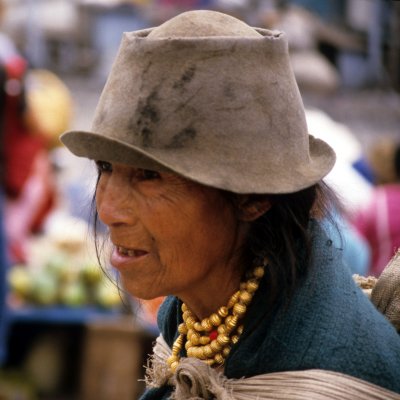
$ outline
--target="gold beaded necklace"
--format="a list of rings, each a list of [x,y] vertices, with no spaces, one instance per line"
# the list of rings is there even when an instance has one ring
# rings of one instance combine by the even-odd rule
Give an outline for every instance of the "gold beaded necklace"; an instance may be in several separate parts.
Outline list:
[[[172,355],[166,360],[172,372],[175,372],[180,360],[180,353],[183,345],[185,345],[186,352],[188,357],[194,357],[199,359],[211,366],[220,366],[224,364],[225,360],[228,355],[233,344],[237,343],[243,331],[243,325],[239,325],[239,322],[247,311],[247,307],[252,300],[254,294],[258,288],[260,279],[263,277],[266,260],[264,260],[264,265],[255,267],[246,281],[240,284],[240,289],[232,295],[227,305],[219,308],[217,312],[206,318],[200,322],[183,302],[182,307],[182,313],[183,322],[178,327],[179,336],[175,341],[172,347]]]

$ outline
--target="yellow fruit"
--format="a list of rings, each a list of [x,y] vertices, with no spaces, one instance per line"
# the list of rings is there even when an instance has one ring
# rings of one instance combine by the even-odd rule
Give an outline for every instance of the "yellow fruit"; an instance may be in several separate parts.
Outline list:
[[[120,294],[117,287],[112,283],[108,281],[103,281],[96,287],[95,298],[96,303],[101,306],[107,308],[113,308],[121,305],[121,299]]]
[[[57,279],[53,276],[45,271],[41,271],[33,275],[33,283],[31,295],[31,299],[36,303],[40,305],[47,306],[52,305],[57,303],[58,297],[58,291],[59,291]]]
[[[30,294],[33,286],[33,282],[31,274],[26,266],[22,265],[17,265],[12,267],[8,273],[7,279],[11,290],[13,292],[26,299]]]
[[[93,264],[86,264],[82,267],[81,271],[81,275],[84,282],[90,285],[94,285],[102,281],[104,273],[103,272],[100,267],[100,266]]]
[[[61,290],[60,297],[61,302],[65,305],[72,307],[79,307],[87,304],[88,299],[88,295],[85,287],[82,283],[78,281],[69,282],[64,285]]]

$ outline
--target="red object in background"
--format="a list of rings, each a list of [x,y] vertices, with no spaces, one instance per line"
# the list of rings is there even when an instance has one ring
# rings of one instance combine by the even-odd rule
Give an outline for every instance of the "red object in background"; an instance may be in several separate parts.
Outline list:
[[[22,188],[28,177],[36,153],[42,149],[43,144],[39,137],[32,136],[26,127],[24,119],[25,105],[23,81],[26,70],[26,63],[24,59],[16,55],[4,61],[4,65],[6,74],[6,81],[4,85],[5,99],[3,119],[4,117],[3,126],[4,134],[3,138],[5,170],[5,191],[7,196],[16,197],[20,194]]]
[[[5,191],[7,196],[14,198],[19,196],[32,170],[32,166],[36,157],[45,147],[45,141],[38,135],[32,135],[14,115],[11,111],[6,119],[5,126],[4,148],[5,168],[6,173],[5,180]],[[6,113],[8,108],[6,106]]]
[[[16,54],[3,61],[6,74],[6,81],[4,86],[3,133],[3,151],[5,175],[3,180],[6,197],[6,230],[9,247],[11,262],[26,262],[24,247],[29,235],[39,231],[46,217],[53,207],[55,202],[55,188],[53,183],[51,167],[47,152],[46,138],[27,124],[24,85],[24,81],[27,65],[24,59]]]

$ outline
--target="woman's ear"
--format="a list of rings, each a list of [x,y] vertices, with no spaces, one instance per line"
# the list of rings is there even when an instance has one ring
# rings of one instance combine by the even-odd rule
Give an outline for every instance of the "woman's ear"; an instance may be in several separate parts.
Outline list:
[[[255,220],[264,214],[270,209],[272,205],[270,201],[267,196],[243,195],[238,195],[237,200],[238,217],[241,221],[245,221],[250,222]]]

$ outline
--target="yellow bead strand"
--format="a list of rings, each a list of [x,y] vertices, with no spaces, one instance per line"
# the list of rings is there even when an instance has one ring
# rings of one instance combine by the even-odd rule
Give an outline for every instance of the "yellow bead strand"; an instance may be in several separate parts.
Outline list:
[[[185,303],[181,306],[183,322],[178,327],[179,336],[175,341],[172,347],[172,355],[167,359],[167,363],[172,372],[175,372],[180,360],[180,353],[184,345],[188,357],[194,357],[199,359],[211,366],[218,365],[223,365],[230,352],[232,345],[236,344],[239,340],[240,336],[243,332],[243,325],[238,326],[239,322],[244,316],[256,290],[258,289],[260,279],[263,277],[266,260],[264,260],[264,265],[255,267],[249,275],[248,279],[240,284],[240,289],[233,294],[229,300],[227,306],[220,307],[217,311],[201,321],[199,321]]]

